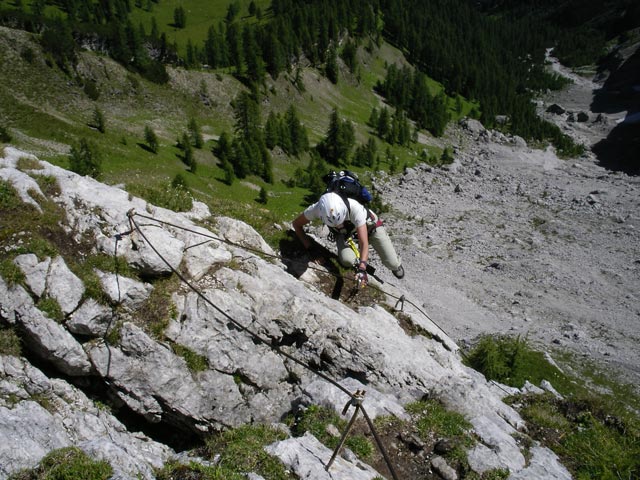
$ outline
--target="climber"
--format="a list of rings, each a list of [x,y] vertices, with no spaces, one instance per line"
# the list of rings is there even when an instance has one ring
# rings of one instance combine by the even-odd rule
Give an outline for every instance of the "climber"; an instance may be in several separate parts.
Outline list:
[[[354,199],[342,196],[334,192],[323,193],[318,201],[305,209],[292,223],[297,237],[308,252],[314,244],[302,227],[313,220],[320,219],[329,228],[336,242],[339,262],[345,267],[356,266],[356,278],[363,287],[368,281],[367,271],[370,242],[380,257],[383,264],[390,269],[396,278],[401,279],[404,275],[404,270],[380,218],[373,212]],[[356,253],[349,245],[347,240],[355,234],[357,236],[359,249],[359,260]]]

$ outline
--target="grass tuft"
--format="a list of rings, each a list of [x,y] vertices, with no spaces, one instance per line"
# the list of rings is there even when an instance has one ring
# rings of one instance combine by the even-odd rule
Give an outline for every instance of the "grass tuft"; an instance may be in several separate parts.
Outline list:
[[[140,322],[140,326],[148,333],[157,339],[163,339],[165,330],[172,318],[176,318],[177,314],[177,310],[172,298],[172,293],[176,291],[180,285],[180,280],[175,274],[169,277],[161,279],[153,283],[153,289],[149,297],[142,307],[138,311],[136,317]]]
[[[43,297],[37,302],[36,306],[44,313],[50,318],[54,320],[59,323],[64,323],[65,316],[57,300],[53,298],[49,297]]]
[[[426,440],[430,438],[444,438],[455,439],[457,444],[470,447],[474,442],[468,432],[472,427],[470,423],[460,414],[456,412],[448,411],[439,401],[430,399],[408,404],[406,407],[407,412],[411,414],[416,420],[416,426],[420,437]]]
[[[341,439],[328,433],[327,427],[331,425],[335,426],[341,433],[345,431],[347,424],[334,410],[314,405],[310,405],[307,409],[299,411],[295,418],[290,418],[288,422],[294,436],[300,436],[308,431],[314,436],[323,444],[331,449],[335,449]],[[359,458],[366,459],[372,455],[374,448],[370,441],[362,435],[352,433],[347,438],[345,446],[352,450]]]
[[[511,397],[505,400],[517,406],[528,425],[528,429],[532,437],[553,450],[577,479],[598,478],[637,478],[640,471],[640,419],[626,410],[621,410],[597,395],[587,394],[558,399],[550,395],[532,395]]]
[[[172,343],[172,348],[175,353],[184,359],[190,371],[194,372],[200,372],[205,371],[209,368],[208,362],[206,357],[198,354],[189,348],[183,345],[175,343]]]
[[[9,286],[20,285],[25,279],[24,273],[22,271],[11,259],[7,258],[0,261],[0,275],[5,281]]]
[[[279,460],[269,455],[264,451],[264,447],[272,443],[287,438],[284,433],[266,425],[245,425],[238,428],[227,431],[207,439],[205,450],[211,458],[219,454],[220,456],[218,466],[220,470],[226,472],[245,473],[252,472],[262,475],[265,479],[278,480],[286,480],[296,478],[288,472]],[[230,476],[221,478],[236,478]]]
[[[8,480],[65,480],[72,479],[95,480],[108,480],[113,474],[113,470],[108,462],[94,460],[76,446],[59,449],[51,452],[43,458],[38,466],[32,469],[22,471],[10,476]]]
[[[527,380],[536,385],[545,379],[553,383],[556,387],[570,383],[569,379],[554,366],[547,361],[542,353],[532,349],[525,340],[519,337],[494,337],[487,335],[482,337],[476,346],[466,356],[465,363],[485,375],[488,380],[494,380],[514,387],[521,388]]]
[[[9,355],[19,357],[22,352],[22,348],[21,341],[14,328],[9,327],[5,327],[0,325],[0,354],[5,355]]]

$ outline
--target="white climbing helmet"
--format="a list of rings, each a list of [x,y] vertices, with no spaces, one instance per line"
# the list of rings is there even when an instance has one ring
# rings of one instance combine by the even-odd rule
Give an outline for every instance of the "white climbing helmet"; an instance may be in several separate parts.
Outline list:
[[[330,192],[322,195],[319,201],[321,221],[330,227],[336,227],[344,223],[348,214],[348,210],[344,199],[334,192]]]

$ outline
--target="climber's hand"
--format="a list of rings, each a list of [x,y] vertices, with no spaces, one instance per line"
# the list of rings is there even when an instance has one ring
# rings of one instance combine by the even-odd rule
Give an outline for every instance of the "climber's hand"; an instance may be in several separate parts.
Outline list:
[[[359,287],[361,288],[365,288],[367,286],[368,282],[368,277],[367,273],[365,269],[358,269],[355,277]]]

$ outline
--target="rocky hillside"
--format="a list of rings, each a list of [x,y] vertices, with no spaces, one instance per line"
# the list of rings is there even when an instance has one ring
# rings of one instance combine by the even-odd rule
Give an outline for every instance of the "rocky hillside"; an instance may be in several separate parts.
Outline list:
[[[328,405],[340,412],[356,390],[366,390],[363,406],[372,418],[383,414],[403,418],[405,403],[426,397],[440,400],[446,407],[465,415],[477,440],[468,450],[469,468],[478,472],[507,467],[513,478],[571,478],[554,454],[532,442],[525,452],[520,443],[526,434],[519,414],[500,400],[508,391],[486,382],[483,376],[461,364],[459,353],[427,335],[407,335],[393,310],[374,304],[354,309],[325,295],[314,286],[317,273],[311,271],[301,279],[294,278],[255,231],[243,223],[227,218],[210,219],[206,207],[198,202],[189,214],[179,214],[150,205],[122,190],[64,170],[12,148],[5,148],[0,162],[0,177],[18,192],[24,209],[48,211],[51,201],[65,212],[59,224],[65,233],[66,251],[44,256],[22,251],[20,237],[15,240],[14,263],[19,269],[18,281],[0,280],[1,327],[17,332],[24,347],[22,355],[3,354],[0,358],[0,435],[0,478],[22,468],[35,466],[48,451],[72,445],[111,464],[118,478],[154,478],[154,470],[170,460],[183,458],[176,453],[189,437],[196,440],[218,430],[256,422],[279,422],[298,404]],[[378,473],[352,456],[340,458],[328,474],[323,468],[332,453],[310,435],[286,439],[268,448],[299,478],[374,478]],[[82,279],[69,268],[71,262],[87,262],[97,254],[124,260],[115,270],[94,268],[92,276]],[[160,337],[146,321],[152,297],[166,299],[170,318]],[[176,268],[184,280],[170,290],[161,281]],[[154,425],[166,433],[152,438],[132,426]],[[43,306],[43,299],[57,302],[59,316]],[[414,323],[431,329],[423,317],[410,317]],[[57,188],[42,190],[42,178]],[[193,358],[201,359],[200,368],[193,367]],[[447,465],[432,459],[444,472]]]
[[[594,102],[608,83],[608,76],[579,76],[553,61],[552,68],[573,80],[570,88],[539,99],[539,112],[588,148],[581,158],[561,160],[552,149],[533,148],[521,139],[488,130],[475,121],[467,121],[452,129],[449,136],[457,146],[455,163],[447,169],[415,168],[396,178],[380,177],[378,187],[394,209],[387,219],[409,267],[402,288],[423,301],[423,308],[460,344],[473,343],[480,334],[506,333],[526,337],[551,353],[576,355],[574,364],[591,365],[636,387],[640,384],[640,364],[637,356],[640,278],[640,178],[611,168],[609,161],[589,149],[598,146],[618,128],[638,131],[634,103],[616,104],[605,110],[600,102]],[[619,68],[635,62],[637,42]],[[630,144],[620,145],[627,152],[634,152]]]

